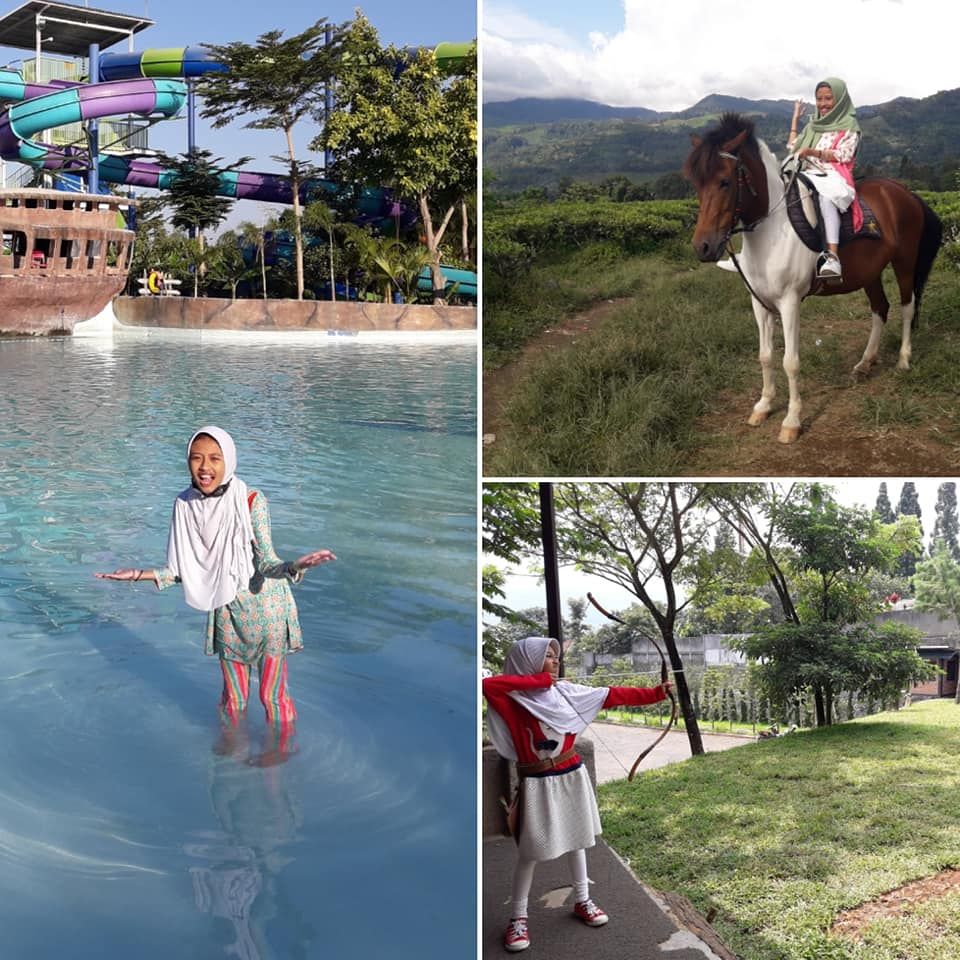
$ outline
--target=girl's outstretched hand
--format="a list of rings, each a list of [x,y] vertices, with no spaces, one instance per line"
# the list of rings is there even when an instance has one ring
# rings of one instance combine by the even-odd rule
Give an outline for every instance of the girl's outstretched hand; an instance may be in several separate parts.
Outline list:
[[[95,578],[121,581],[136,581],[142,578],[143,571],[139,569],[119,569],[110,573],[94,573]]]
[[[318,565],[336,560],[336,557],[331,550],[322,549],[303,556],[296,560],[294,566],[300,569],[307,569]]]

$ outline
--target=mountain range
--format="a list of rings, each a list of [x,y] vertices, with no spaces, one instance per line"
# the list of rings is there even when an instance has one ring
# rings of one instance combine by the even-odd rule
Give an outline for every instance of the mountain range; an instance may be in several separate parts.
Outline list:
[[[793,100],[757,100],[713,94],[682,111],[660,112],[641,107],[615,107],[586,100],[528,98],[483,104],[483,164],[499,191],[515,193],[529,186],[555,189],[561,178],[597,182],[613,176],[625,176],[638,184],[678,173],[690,148],[690,135],[710,126],[727,110],[753,117],[758,133],[778,156],[783,156],[793,108]],[[857,171],[909,178],[935,178],[937,183],[920,184],[939,189],[956,189],[953,171],[960,165],[960,88],[920,99],[900,98],[882,104],[857,107],[863,135]]]

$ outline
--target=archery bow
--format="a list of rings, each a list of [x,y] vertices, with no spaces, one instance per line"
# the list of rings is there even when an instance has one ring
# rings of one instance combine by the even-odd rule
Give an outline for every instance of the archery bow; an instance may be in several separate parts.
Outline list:
[[[641,762],[664,738],[674,724],[678,716],[678,703],[671,688],[668,693],[672,705],[670,718],[666,727],[654,742],[647,747],[638,755],[631,768],[627,777],[627,781],[632,781]],[[661,665],[661,684],[666,685],[669,680],[669,672],[666,658],[661,647],[652,637],[646,636],[656,649],[660,657]],[[586,597],[598,611],[607,618],[624,626],[629,626],[624,620],[604,609],[589,591]]]

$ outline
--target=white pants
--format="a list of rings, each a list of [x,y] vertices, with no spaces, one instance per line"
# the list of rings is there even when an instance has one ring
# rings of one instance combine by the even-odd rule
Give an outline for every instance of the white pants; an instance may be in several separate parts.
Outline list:
[[[829,244],[837,245],[839,243],[840,223],[840,212],[831,200],[827,199],[822,193],[818,195],[820,208],[824,226],[826,241]]]
[[[520,859],[515,870],[511,900],[510,919],[528,916],[528,900],[537,861]],[[573,885],[575,904],[589,899],[588,887],[589,883],[587,872],[585,849],[569,851],[566,855]]]

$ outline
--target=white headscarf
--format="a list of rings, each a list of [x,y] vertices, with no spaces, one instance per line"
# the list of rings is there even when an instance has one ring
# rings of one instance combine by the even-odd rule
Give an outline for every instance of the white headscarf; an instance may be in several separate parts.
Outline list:
[[[596,716],[608,695],[608,687],[591,687],[559,680],[549,687],[511,692],[509,696],[542,722],[559,733],[580,734]],[[515,642],[508,653],[504,666],[504,675],[530,675],[543,672],[546,653],[551,645],[559,655],[559,644],[556,639],[544,637],[528,637]],[[500,755],[516,761],[516,751],[507,725],[494,708],[490,708],[487,715],[487,724],[492,742]]]
[[[240,590],[247,588],[254,571],[252,546],[253,534],[246,483],[234,476],[237,463],[235,443],[227,432],[215,426],[205,426],[196,432],[187,445],[187,455],[197,435],[210,435],[219,445],[224,457],[225,472],[223,484],[230,484],[222,496],[206,496],[192,486],[183,491],[175,500],[168,541],[167,566],[173,574],[180,577],[186,602],[196,609],[210,611],[231,602]]]

